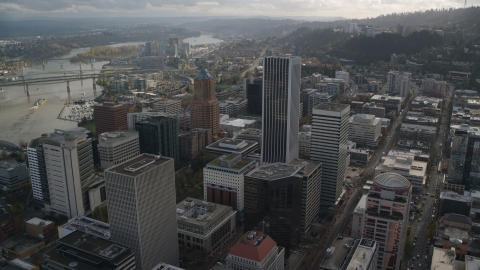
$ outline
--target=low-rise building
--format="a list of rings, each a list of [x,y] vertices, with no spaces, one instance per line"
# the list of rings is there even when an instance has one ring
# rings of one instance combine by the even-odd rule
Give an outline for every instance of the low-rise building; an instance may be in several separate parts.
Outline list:
[[[136,259],[134,254],[129,247],[117,243],[112,241],[101,238],[80,231],[76,231],[58,240],[56,248],[50,250],[43,255],[43,260],[42,269],[51,270],[65,269],[94,270],[107,269],[111,270],[130,269],[135,269],[135,265]]]
[[[347,150],[347,154],[348,153],[350,157],[350,161],[349,165],[352,166],[366,166],[371,157],[370,150],[364,149],[351,149]]]
[[[192,250],[196,250],[204,253],[205,257],[212,258],[223,246],[227,242],[236,234],[236,212],[232,207],[199,200],[188,198],[177,204],[177,208],[178,240],[179,246]]]
[[[247,129],[242,129],[236,132],[235,131],[236,135],[234,138],[236,139],[250,141],[254,141],[259,143],[259,148],[261,148],[261,143],[262,133],[261,129],[253,128],[245,128]]]
[[[363,106],[363,113],[366,114],[370,114],[380,118],[385,118],[386,116],[386,112],[385,107],[378,106],[374,103],[365,103]]]
[[[471,211],[472,203],[472,198],[469,192],[466,192],[466,194],[462,195],[453,191],[440,191],[439,201],[438,212],[439,217],[449,214],[454,214],[458,215],[469,216]]]
[[[51,221],[45,220],[35,217],[31,219],[26,221],[25,220],[26,229],[26,233],[32,237],[41,239],[47,243],[54,237],[55,231],[55,223]]]
[[[3,249],[10,258],[14,258],[25,259],[35,254],[45,247],[45,243],[43,239],[37,238],[27,235],[17,235],[10,238],[0,243],[0,248]]]
[[[230,250],[226,258],[226,262],[228,269],[268,270],[284,270],[284,261],[285,251],[283,247],[277,246],[276,242],[269,236],[259,231],[248,231]]]
[[[260,124],[259,122],[255,120],[245,119],[234,118],[224,117],[224,118],[220,120],[220,125],[224,131],[228,133],[230,137],[233,137],[235,132],[237,132],[243,129],[250,128],[260,128]]]
[[[99,139],[98,148],[100,156],[101,166],[104,170],[105,169],[124,162],[140,154],[139,135],[137,131],[129,130],[124,131],[108,132],[100,134]]]
[[[159,263],[158,265],[151,269],[154,270],[183,270],[185,269],[181,268],[164,263]]]

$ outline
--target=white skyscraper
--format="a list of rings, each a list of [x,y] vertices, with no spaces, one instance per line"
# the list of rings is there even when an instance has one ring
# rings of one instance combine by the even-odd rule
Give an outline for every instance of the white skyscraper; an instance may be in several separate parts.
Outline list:
[[[43,202],[45,206],[45,211],[49,212],[55,215],[71,218],[80,215],[84,215],[86,211],[90,210],[87,187],[94,181],[94,169],[93,160],[92,143],[87,130],[83,128],[75,128],[70,130],[56,130],[47,137],[43,137],[32,140],[29,144],[28,149],[28,156],[30,167],[30,173],[32,180],[34,198]]]
[[[334,205],[340,197],[342,190],[344,177],[347,167],[347,143],[349,131],[349,120],[350,106],[343,104],[322,103],[313,109],[312,122],[312,128],[310,158],[313,160],[322,162],[321,199],[321,205]]]
[[[263,81],[262,128],[262,143],[261,160],[262,164],[266,164],[278,162],[287,163],[298,157],[299,153],[298,136],[299,131],[300,95],[301,61],[301,57],[265,57],[263,62],[264,68]]]

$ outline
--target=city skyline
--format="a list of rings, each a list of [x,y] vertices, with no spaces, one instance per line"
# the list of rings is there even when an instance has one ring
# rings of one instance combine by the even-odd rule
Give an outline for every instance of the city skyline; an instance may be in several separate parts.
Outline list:
[[[264,1],[250,0],[239,2],[228,0],[208,1],[198,0],[187,0],[175,1],[171,0],[153,1],[142,0],[133,2],[133,1],[118,0],[106,2],[100,1],[89,1],[59,0],[53,1],[5,0],[0,5],[0,17],[5,18],[15,18],[35,16],[53,18],[77,18],[100,17],[154,17],[225,16],[260,16],[283,17],[301,16],[312,17],[324,17],[323,20],[329,21],[330,19],[325,17],[341,17],[350,19],[372,17],[393,13],[413,12],[420,10],[462,8],[466,3],[462,0],[427,1],[423,0],[397,1],[349,1],[345,0],[339,1],[328,1],[324,0],[300,1],[296,0],[282,1],[268,0]],[[469,0],[466,6],[475,6],[480,4],[480,0]]]

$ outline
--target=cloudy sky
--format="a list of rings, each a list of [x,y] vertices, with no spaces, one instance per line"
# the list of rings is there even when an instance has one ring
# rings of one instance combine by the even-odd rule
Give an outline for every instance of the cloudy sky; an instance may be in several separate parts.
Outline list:
[[[283,16],[314,16],[355,18],[374,17],[382,14],[441,8],[463,7],[465,0],[0,0],[0,17],[27,17],[31,16],[60,17],[96,17],[103,16],[116,17],[129,16],[133,17],[198,16],[226,16],[230,15],[243,16],[259,15],[276,17]],[[480,5],[480,0],[468,0],[467,6]]]

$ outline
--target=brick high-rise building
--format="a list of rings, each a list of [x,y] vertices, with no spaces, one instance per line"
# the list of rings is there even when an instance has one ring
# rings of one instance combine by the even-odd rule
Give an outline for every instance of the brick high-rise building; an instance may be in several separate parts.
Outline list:
[[[104,102],[103,104],[95,105],[94,108],[94,113],[95,127],[97,136],[105,132],[124,130],[128,130],[127,115],[127,106],[123,104],[119,104],[112,102]]]
[[[194,97],[191,103],[191,129],[197,128],[210,129],[212,132],[213,136],[216,136],[218,131],[220,131],[219,118],[219,102],[216,97],[215,92],[215,79],[209,74],[207,70],[203,69],[194,80]]]

